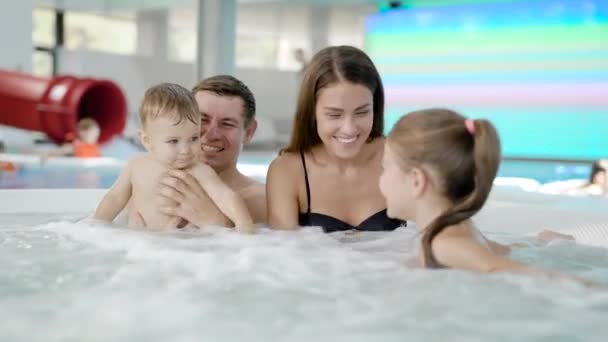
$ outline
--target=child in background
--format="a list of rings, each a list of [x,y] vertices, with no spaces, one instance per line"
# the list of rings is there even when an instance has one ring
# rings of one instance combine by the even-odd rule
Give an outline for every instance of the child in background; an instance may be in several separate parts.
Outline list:
[[[6,160],[0,160],[0,171],[3,172],[16,172],[17,170],[16,166],[10,161]],[[6,148],[4,142],[0,140],[0,154],[4,154],[6,152]]]
[[[77,158],[89,158],[100,157],[101,153],[99,148],[98,141],[100,133],[100,128],[97,122],[91,118],[86,117],[78,121],[77,128],[77,138],[72,141],[72,142],[64,144],[57,149],[49,152],[44,153],[41,157],[41,162],[45,162],[49,157],[62,156],[73,156]]]
[[[468,119],[453,111],[442,109],[428,109],[407,114],[398,121],[387,138],[383,159],[383,171],[380,181],[380,188],[387,201],[387,213],[389,217],[414,221],[421,232],[421,263],[426,268],[456,268],[481,272],[511,271],[516,272],[537,272],[531,267],[503,256],[511,249],[486,238],[473,224],[471,219],[484,205],[489,195],[501,159],[499,138],[494,127],[489,121],[481,119],[476,120]]]
[[[73,141],[73,153],[75,157],[80,158],[100,157],[101,155],[99,148],[98,141],[101,132],[98,124],[93,118],[83,118],[78,123],[77,129],[78,133],[78,138]]]
[[[143,220],[146,227],[167,228],[181,227],[185,225],[180,217],[170,217],[159,212],[160,203],[155,203],[151,200],[156,198],[157,185],[162,175],[172,169],[186,170],[194,176],[209,196],[209,207],[216,206],[232,221],[237,229],[244,232],[253,232],[254,228],[253,221],[243,200],[223,182],[215,172],[206,164],[199,162],[200,142],[199,142],[201,115],[191,94],[187,89],[175,84],[162,83],[147,90],[140,108],[140,114],[142,129],[139,133],[142,144],[148,152],[138,156],[129,161],[113,186],[104,197],[96,210],[94,218],[105,221],[112,221],[125,207],[131,199],[129,210],[137,212]],[[198,226],[202,223],[192,223]]]
[[[567,234],[549,230],[544,230],[537,235],[538,239],[549,242],[555,240],[570,240],[585,244],[608,247],[608,224],[588,224],[567,230]],[[586,194],[601,196],[608,196],[608,159],[600,159],[593,162],[588,183],[577,189],[572,189],[565,193],[576,194],[582,191]]]

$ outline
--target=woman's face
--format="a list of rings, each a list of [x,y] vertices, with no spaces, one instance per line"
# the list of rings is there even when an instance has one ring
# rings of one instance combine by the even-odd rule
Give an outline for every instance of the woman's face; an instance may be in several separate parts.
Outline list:
[[[321,90],[318,97],[315,111],[318,135],[329,152],[339,158],[348,159],[355,157],[359,152],[371,133],[373,122],[373,94],[366,86],[343,81],[326,87]]]

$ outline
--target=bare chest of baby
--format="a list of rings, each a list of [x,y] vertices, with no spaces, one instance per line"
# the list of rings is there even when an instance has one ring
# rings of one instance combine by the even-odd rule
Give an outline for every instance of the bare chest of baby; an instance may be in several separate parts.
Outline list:
[[[151,158],[140,158],[133,166],[131,177],[132,192],[131,197],[131,206],[129,210],[138,212],[144,221],[146,227],[152,229],[163,229],[172,226],[174,227],[178,225],[175,218],[164,214],[160,210],[161,206],[166,205],[159,193],[161,179],[169,169]]]

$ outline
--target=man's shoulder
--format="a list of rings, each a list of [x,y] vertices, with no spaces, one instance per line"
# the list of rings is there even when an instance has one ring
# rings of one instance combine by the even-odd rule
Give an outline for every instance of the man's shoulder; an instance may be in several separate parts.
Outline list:
[[[265,198],[265,184],[258,181],[250,177],[243,175],[244,181],[242,186],[238,190],[239,194],[244,197],[260,197]]]

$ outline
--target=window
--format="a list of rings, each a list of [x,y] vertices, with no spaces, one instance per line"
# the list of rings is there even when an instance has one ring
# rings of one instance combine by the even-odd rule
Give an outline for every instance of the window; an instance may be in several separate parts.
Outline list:
[[[53,77],[54,71],[56,40],[56,30],[57,14],[55,10],[43,8],[35,8],[33,11],[32,25],[33,23],[32,34],[32,39],[34,46],[34,51],[32,55],[32,73],[37,76],[44,77]]]
[[[53,70],[54,56],[52,52],[44,51],[33,51],[33,63],[32,65],[33,69],[32,71],[34,75],[42,77],[51,77],[53,74]]]
[[[54,48],[56,44],[55,35],[56,12],[52,9],[36,8],[33,11],[33,22],[32,39],[35,46],[50,48]]]
[[[137,29],[135,19],[127,15],[117,16],[106,16],[75,12],[66,12],[65,17],[65,47],[69,49],[87,49],[100,51],[117,54],[135,54],[137,47]]]
[[[186,10],[171,10],[169,15],[168,30],[168,53],[167,53],[169,60],[180,62],[187,62],[192,63],[196,61],[197,47],[196,35],[197,33],[197,20],[196,16],[197,12],[195,9],[190,9]]]

